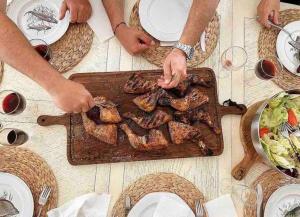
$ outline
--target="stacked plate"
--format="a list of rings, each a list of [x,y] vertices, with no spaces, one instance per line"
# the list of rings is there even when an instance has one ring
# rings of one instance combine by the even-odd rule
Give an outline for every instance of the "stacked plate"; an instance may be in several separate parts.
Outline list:
[[[0,216],[9,216],[28,217],[33,216],[34,208],[34,203],[32,194],[29,188],[23,180],[14,175],[7,173],[0,172]]]
[[[133,207],[128,215],[128,217],[146,217],[165,216],[169,214],[170,214],[171,210],[167,209],[171,207],[172,207],[172,210],[176,212],[180,212],[184,213],[184,216],[191,217],[195,217],[194,213],[193,212],[187,204],[177,195],[172,193],[164,192],[155,192],[157,193],[152,193],[148,194],[145,196]]]

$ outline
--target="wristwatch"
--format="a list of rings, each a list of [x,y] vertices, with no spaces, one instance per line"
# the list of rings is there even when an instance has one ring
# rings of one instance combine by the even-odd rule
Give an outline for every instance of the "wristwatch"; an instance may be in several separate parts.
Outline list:
[[[186,55],[188,60],[191,60],[193,58],[194,52],[195,51],[193,47],[189,45],[181,43],[182,42],[178,42],[174,45],[174,49],[175,48],[182,50]]]

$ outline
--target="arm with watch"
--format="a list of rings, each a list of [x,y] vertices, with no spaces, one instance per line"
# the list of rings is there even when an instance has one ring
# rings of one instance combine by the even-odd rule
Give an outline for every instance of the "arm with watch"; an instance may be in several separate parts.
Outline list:
[[[193,0],[191,8],[188,19],[181,37],[178,43],[177,42],[170,54],[165,59],[163,68],[164,70],[164,75],[158,80],[158,84],[162,87],[167,89],[175,87],[179,84],[179,82],[185,79],[187,75],[187,61],[193,58],[194,51],[194,47],[199,40],[202,33],[214,15],[219,2],[219,0]]]

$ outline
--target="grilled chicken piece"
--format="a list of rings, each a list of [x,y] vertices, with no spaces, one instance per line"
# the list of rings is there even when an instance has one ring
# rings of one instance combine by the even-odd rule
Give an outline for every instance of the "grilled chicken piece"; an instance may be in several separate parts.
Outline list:
[[[92,120],[97,124],[101,124],[102,122],[107,123],[118,123],[122,121],[122,120],[118,111],[115,104],[104,97],[100,96],[101,97],[96,97],[94,98],[95,102],[96,105],[86,113],[88,118]]]
[[[199,85],[205,87],[211,87],[212,83],[212,79],[208,77],[201,77],[198,75],[193,74],[189,74],[187,77],[187,79],[179,83],[177,87],[173,88],[172,91],[173,92],[177,95],[181,97],[185,96],[188,90],[191,85]]]
[[[157,82],[149,80],[144,79],[141,74],[134,73],[129,79],[126,83],[124,87],[124,91],[125,93],[136,94],[143,94],[158,88]]]
[[[206,95],[200,90],[196,88],[194,88],[183,98],[175,99],[164,97],[159,100],[159,104],[165,106],[170,106],[179,111],[185,111],[196,108],[208,102],[209,102],[209,97]]]
[[[165,94],[166,94],[165,90],[161,89],[157,89],[159,90],[153,91],[148,93],[137,97],[133,99],[133,102],[142,110],[148,112],[152,112],[155,108],[157,104],[158,99],[164,95]]]
[[[154,129],[150,130],[149,134],[143,136],[139,136],[134,133],[129,127],[127,124],[121,124],[120,127],[126,134],[132,147],[137,150],[144,151],[160,150],[168,147],[168,142],[161,131],[157,130]]]
[[[116,145],[117,143],[117,125],[115,124],[97,124],[92,120],[91,120],[88,118],[86,113],[82,113],[82,118],[84,127],[87,133],[106,143]]]
[[[199,129],[190,125],[174,121],[170,121],[168,124],[170,136],[173,143],[178,145],[181,144],[186,141],[191,141],[199,146],[204,155],[209,156],[213,155],[213,154],[212,150],[208,148],[205,142],[203,141],[201,133]]]
[[[158,110],[146,116],[138,116],[130,112],[128,112],[122,115],[126,118],[129,118],[133,120],[136,124],[145,129],[151,129],[156,128],[172,120],[172,116],[165,112],[160,110]]]
[[[214,123],[209,113],[202,110],[203,109],[197,108],[196,109],[187,111],[188,112],[180,112],[178,111],[174,113],[174,117],[175,116],[177,120],[186,124],[190,124],[194,122],[198,121],[205,124],[213,130],[216,134],[220,134],[221,133],[221,129]]]

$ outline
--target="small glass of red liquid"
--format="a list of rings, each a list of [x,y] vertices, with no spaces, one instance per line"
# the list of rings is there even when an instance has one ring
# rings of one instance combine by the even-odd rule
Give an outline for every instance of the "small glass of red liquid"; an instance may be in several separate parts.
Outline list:
[[[30,41],[31,45],[33,46],[35,50],[39,53],[41,57],[43,57],[46,61],[50,61],[52,57],[52,52],[49,45],[43,40],[39,39],[33,39],[31,40]]]
[[[12,115],[21,114],[19,113],[23,112],[26,106],[26,102],[24,97],[20,94],[17,92],[10,90],[4,90],[0,92],[0,98],[1,102],[0,111],[1,114]]]
[[[255,69],[255,73],[258,78],[264,80],[269,80],[274,78],[283,70],[283,66],[279,59],[275,56],[270,56],[268,57],[262,58],[256,65]]]

